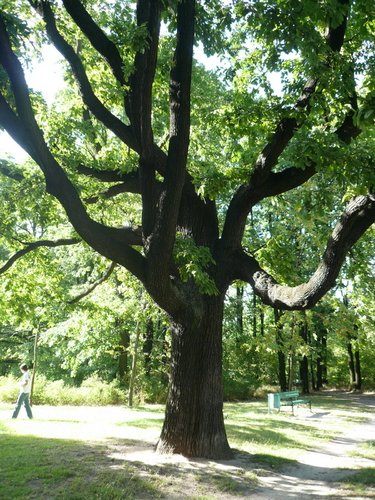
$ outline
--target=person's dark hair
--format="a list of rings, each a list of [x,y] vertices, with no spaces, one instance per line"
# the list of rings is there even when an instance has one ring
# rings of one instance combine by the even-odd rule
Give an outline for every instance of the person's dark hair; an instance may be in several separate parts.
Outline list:
[[[26,364],[22,364],[21,366],[20,364],[20,369],[24,371],[27,371],[28,370],[28,366]]]

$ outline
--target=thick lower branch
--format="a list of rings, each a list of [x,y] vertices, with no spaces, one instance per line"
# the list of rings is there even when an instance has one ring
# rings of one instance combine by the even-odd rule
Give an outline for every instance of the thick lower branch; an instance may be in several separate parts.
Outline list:
[[[267,304],[278,309],[288,310],[307,309],[313,307],[334,285],[346,255],[350,249],[364,233],[375,222],[375,194],[364,196],[358,196],[349,203],[340,220],[337,224],[329,240],[321,262],[309,281],[294,287],[278,284],[275,279],[260,267],[256,259],[243,253],[238,254],[235,259],[235,278],[249,282],[258,296]]]
[[[228,209],[222,235],[223,247],[234,249],[240,247],[248,214],[252,207],[265,198],[278,195],[302,185],[306,182],[316,173],[315,165],[313,162],[304,169],[292,167],[276,173],[270,173],[266,181],[260,186],[255,188],[251,185],[245,186],[241,186],[234,195]]]

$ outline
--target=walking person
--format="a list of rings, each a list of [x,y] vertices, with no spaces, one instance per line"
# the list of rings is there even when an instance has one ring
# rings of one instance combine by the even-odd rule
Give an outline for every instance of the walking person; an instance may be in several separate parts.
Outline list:
[[[13,413],[12,418],[17,418],[19,412],[22,404],[25,406],[26,412],[29,419],[33,418],[32,412],[29,401],[29,397],[31,388],[31,383],[30,374],[28,370],[28,366],[25,364],[20,365],[20,369],[23,374],[20,381],[20,392],[17,401],[16,406]]]

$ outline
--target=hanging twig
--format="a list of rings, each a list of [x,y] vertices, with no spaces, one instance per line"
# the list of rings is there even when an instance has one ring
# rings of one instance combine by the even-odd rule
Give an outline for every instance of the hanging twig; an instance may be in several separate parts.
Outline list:
[[[80,300],[88,295],[98,286],[102,283],[109,278],[116,266],[116,262],[112,262],[111,264],[102,276],[101,278],[100,278],[95,282],[87,288],[87,290],[78,295],[69,301],[67,303],[72,304],[76,303]]]

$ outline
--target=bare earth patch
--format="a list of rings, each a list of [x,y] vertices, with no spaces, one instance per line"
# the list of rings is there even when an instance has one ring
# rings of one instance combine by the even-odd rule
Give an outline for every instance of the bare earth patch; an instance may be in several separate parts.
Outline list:
[[[301,454],[296,465],[288,465],[278,472],[266,470],[255,462],[253,455],[239,452],[231,461],[191,460],[179,455],[158,455],[153,451],[160,431],[160,413],[155,413],[155,426],[135,427],[135,420],[151,417],[147,410],[134,412],[123,407],[60,407],[40,406],[34,408],[35,419],[29,422],[24,415],[16,421],[9,421],[9,408],[0,407],[0,419],[5,420],[8,427],[25,434],[31,433],[41,437],[79,440],[89,444],[99,444],[104,451],[98,458],[97,467],[102,470],[110,468],[114,472],[125,467],[131,468],[137,475],[146,479],[155,478],[160,482],[161,497],[170,499],[193,498],[227,500],[238,498],[265,499],[351,498],[356,499],[375,498],[375,489],[368,489],[365,496],[356,496],[340,486],[341,480],[363,468],[374,467],[374,462],[351,454],[362,442],[375,440],[375,418],[370,409],[375,409],[375,395],[365,395],[340,393],[347,406],[353,404],[353,419],[364,420],[354,425],[350,430],[318,449]],[[321,422],[338,418],[335,413],[315,408],[313,413],[300,409],[295,418],[295,422],[313,419]],[[141,498],[157,498],[150,495]],[[361,405],[366,413],[360,411]],[[337,424],[340,429],[339,418]]]

